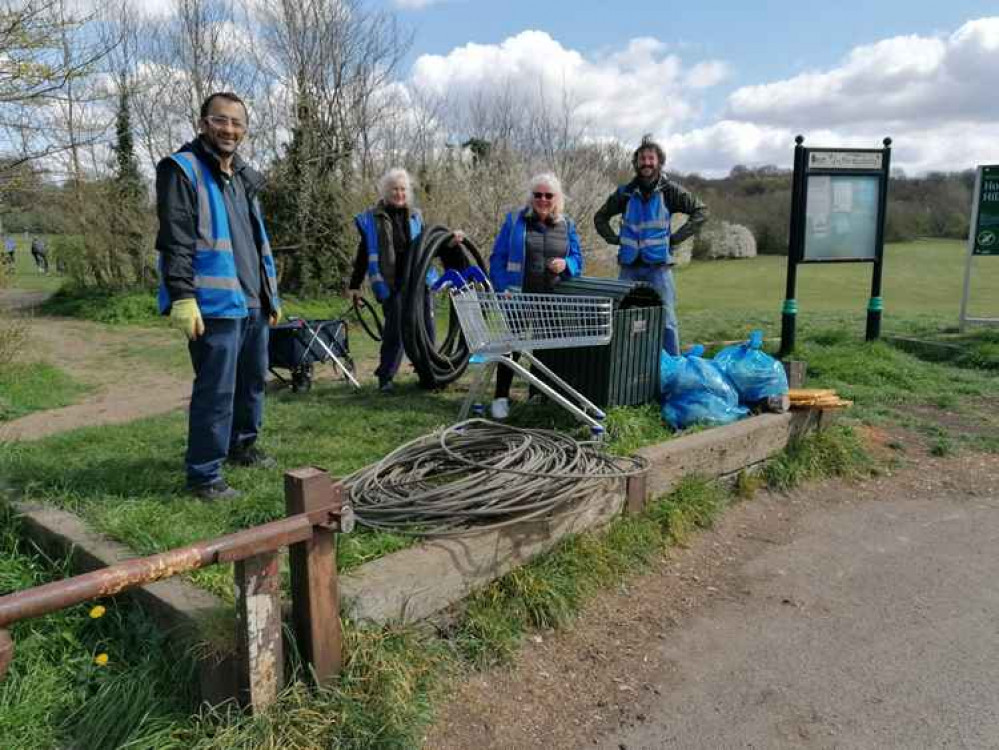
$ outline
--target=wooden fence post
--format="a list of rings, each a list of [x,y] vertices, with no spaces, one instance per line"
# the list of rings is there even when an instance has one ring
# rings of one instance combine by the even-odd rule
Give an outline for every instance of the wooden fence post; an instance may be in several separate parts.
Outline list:
[[[13,643],[8,631],[0,628],[0,680],[2,680],[13,657]]]
[[[267,552],[235,562],[237,628],[237,683],[240,702],[258,711],[275,702],[283,683],[284,662],[283,657],[279,562],[279,552]]]
[[[340,672],[342,639],[339,611],[339,590],[336,565],[336,531],[316,525],[311,539],[289,546],[289,558],[291,578],[293,625],[303,662],[311,668],[319,684],[327,684]],[[304,513],[342,502],[342,486],[338,481],[334,482],[324,470],[311,467],[285,472],[286,511],[290,515]]]
[[[647,475],[644,470],[642,473],[628,476],[626,480],[626,495],[625,512],[629,515],[634,515],[642,513],[645,509],[647,502]]]

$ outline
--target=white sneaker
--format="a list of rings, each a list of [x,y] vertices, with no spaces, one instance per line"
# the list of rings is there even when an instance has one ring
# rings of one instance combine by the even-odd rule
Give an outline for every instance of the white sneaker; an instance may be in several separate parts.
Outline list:
[[[508,398],[496,398],[491,405],[491,416],[497,420],[505,420],[509,415],[510,408]]]

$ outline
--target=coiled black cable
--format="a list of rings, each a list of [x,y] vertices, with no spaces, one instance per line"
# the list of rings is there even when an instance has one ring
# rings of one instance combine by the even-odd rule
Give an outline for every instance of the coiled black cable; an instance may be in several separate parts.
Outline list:
[[[416,439],[396,449],[374,465],[362,469],[343,480],[359,523],[372,529],[424,536],[446,536],[498,528],[564,510],[604,491],[606,480],[619,479],[644,471],[648,463],[638,457],[624,458],[608,455],[599,444],[579,442],[563,434],[548,430],[518,428],[475,418]]]
[[[429,389],[442,388],[460,377],[468,364],[469,352],[461,333],[457,318],[452,312],[444,339],[439,342],[429,336],[425,305],[427,292],[427,273],[435,263],[445,268],[466,269],[470,264],[485,268],[481,252],[467,236],[459,246],[452,246],[453,231],[441,225],[435,225],[424,231],[419,242],[408,257],[403,300],[402,337],[405,353],[416,369],[421,387]]]
[[[352,300],[352,309],[357,320],[369,337],[376,342],[381,342],[383,334],[383,323],[377,311],[364,297],[357,296]],[[370,317],[370,323],[366,320],[365,316]]]

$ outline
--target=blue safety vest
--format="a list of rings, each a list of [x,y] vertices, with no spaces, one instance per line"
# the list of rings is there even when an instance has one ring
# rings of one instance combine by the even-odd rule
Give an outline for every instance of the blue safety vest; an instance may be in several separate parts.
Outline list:
[[[620,265],[631,265],[640,257],[643,262],[649,265],[661,265],[670,261],[670,233],[671,217],[661,191],[655,190],[648,201],[643,200],[640,189],[634,187],[631,192],[623,216],[619,235],[620,243],[618,258]],[[628,194],[622,186],[622,194]]]
[[[373,292],[378,301],[383,301],[389,298],[391,291],[381,272],[377,223],[373,210],[355,215],[355,223],[361,235],[364,239],[368,254],[367,261],[367,275]],[[423,228],[422,216],[419,211],[414,209],[409,213],[410,238],[413,243],[418,242]]]
[[[525,208],[517,212],[508,213],[494,244],[493,252],[490,258],[490,278],[495,290],[504,291],[510,287],[519,287],[523,286],[527,228],[527,213],[529,209]],[[566,235],[567,245],[565,258],[569,275],[576,275],[582,271],[583,260],[574,225],[570,219],[564,218],[566,225]]]
[[[202,315],[209,318],[242,318],[248,315],[245,297],[238,278],[227,212],[222,192],[209,166],[191,151],[173,153],[170,158],[180,166],[194,187],[198,206],[196,232],[196,244],[193,262],[195,298]],[[281,307],[277,292],[276,269],[258,201],[255,196],[250,203],[251,217],[257,224],[261,241],[260,254],[272,310]],[[168,312],[171,302],[165,283],[161,281],[159,292],[159,305],[162,313]]]

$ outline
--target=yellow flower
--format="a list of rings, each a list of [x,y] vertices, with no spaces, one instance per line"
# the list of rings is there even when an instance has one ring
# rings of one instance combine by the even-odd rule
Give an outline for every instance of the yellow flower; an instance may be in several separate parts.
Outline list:
[[[96,655],[94,659],[94,663],[98,666],[105,666],[108,664],[109,658],[107,653],[101,653]]]
[[[90,610],[89,614],[90,618],[95,619],[102,617],[106,612],[105,606],[100,605],[96,605]]]

